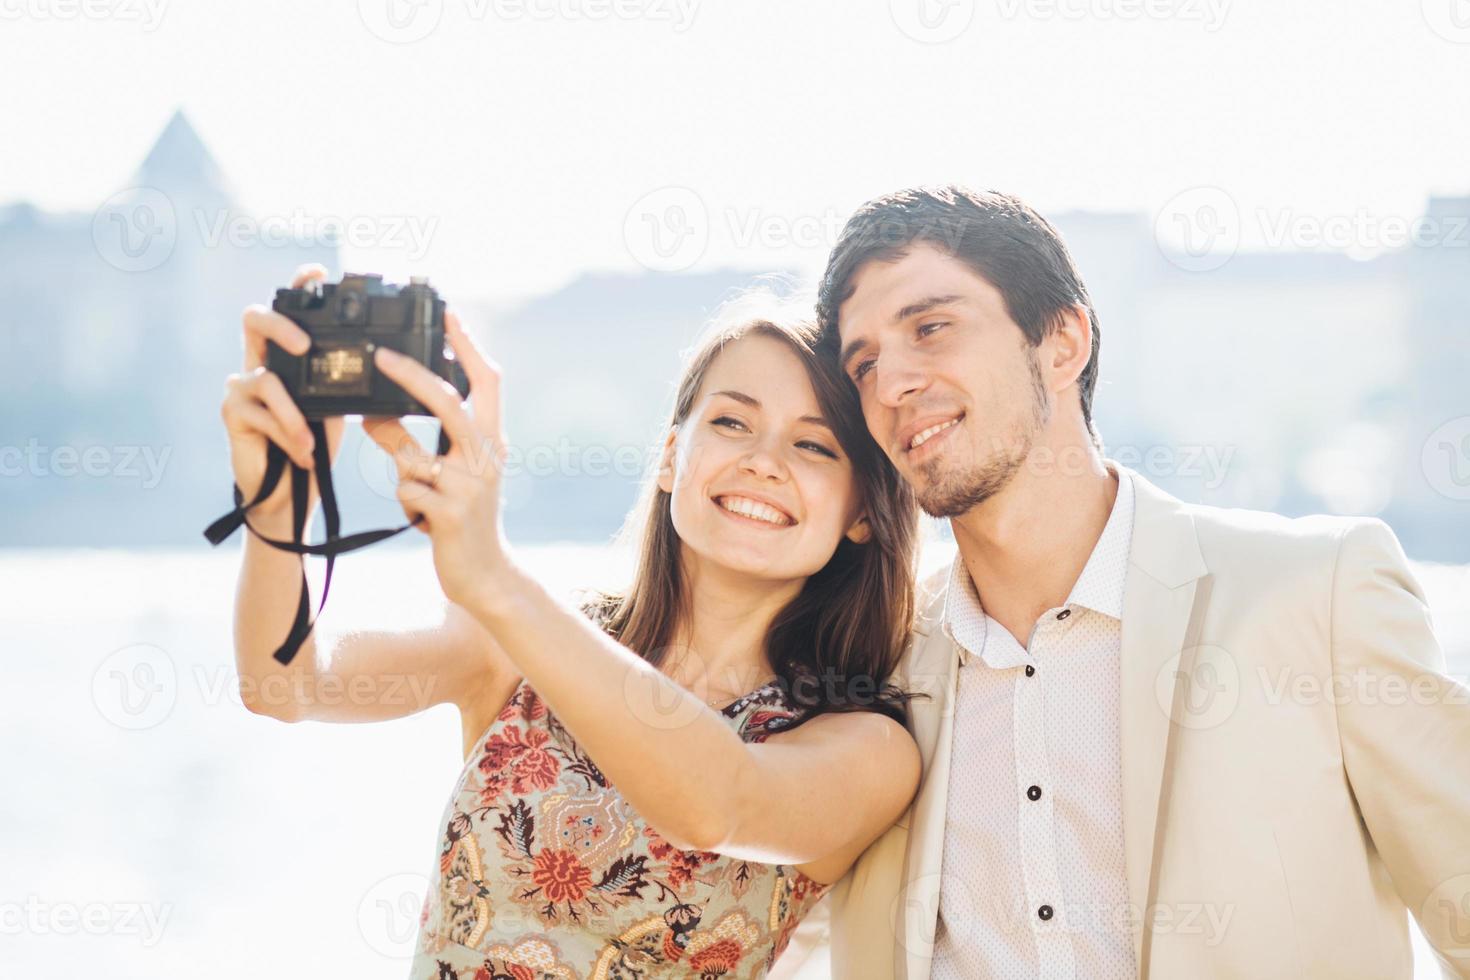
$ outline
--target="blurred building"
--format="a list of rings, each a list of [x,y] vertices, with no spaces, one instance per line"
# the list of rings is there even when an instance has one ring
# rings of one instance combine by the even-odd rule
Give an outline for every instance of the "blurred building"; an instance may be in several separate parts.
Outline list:
[[[1109,452],[1186,499],[1299,514],[1320,511],[1382,515],[1417,559],[1470,561],[1470,198],[1432,198],[1425,216],[1445,231],[1436,241],[1363,258],[1320,251],[1241,252],[1207,264],[1162,245],[1147,215],[1063,213],[1054,217],[1087,277],[1104,339],[1095,414]],[[240,365],[239,313],[250,302],[267,302],[292,268],[311,260],[341,273],[336,242],[259,233],[187,119],[176,114],[125,188],[90,214],[52,215],[21,203],[0,210],[0,446],[13,470],[16,449],[103,446],[117,464],[130,446],[167,456],[161,479],[60,477],[55,465],[0,478],[0,544],[204,545],[199,531],[230,504],[227,456],[217,411],[223,377]],[[637,494],[639,453],[656,440],[684,349],[719,302],[754,279],[753,273],[725,270],[686,275],[591,275],[490,319],[494,354],[507,366],[506,413],[509,434],[528,454],[506,484],[508,528],[519,541],[602,540],[616,528]],[[401,522],[389,473],[353,428],[336,471],[347,531]]]
[[[174,114],[135,173],[91,214],[46,214],[24,203],[0,209],[0,444],[10,448],[0,484],[0,545],[174,545],[204,542],[200,532],[211,517],[230,506],[230,479],[218,410],[225,376],[241,367],[240,313],[248,303],[268,301],[296,265],[313,260],[336,267],[336,244],[260,234],[257,219],[239,208],[220,169],[186,117]],[[83,460],[91,449],[91,466],[56,453],[65,446]]]

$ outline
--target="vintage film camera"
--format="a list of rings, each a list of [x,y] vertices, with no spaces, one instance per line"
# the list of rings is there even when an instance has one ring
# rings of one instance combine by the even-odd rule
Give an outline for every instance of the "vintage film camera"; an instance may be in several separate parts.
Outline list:
[[[256,496],[248,502],[237,484],[233,489],[235,508],[210,524],[203,533],[211,545],[218,545],[242,525],[271,547],[299,555],[319,555],[327,559],[317,616],[327,600],[335,558],[391,537],[423,521],[422,513],[401,527],[342,534],[323,419],[345,415],[380,416],[433,415],[420,402],[375,369],[373,351],[384,345],[420,362],[456,387],[462,399],[469,396],[469,383],[461,365],[445,347],[444,303],[424,278],[414,278],[404,288],[384,283],[381,276],[345,274],[340,282],[277,290],[272,309],[300,325],[312,338],[306,355],[293,355],[273,343],[268,344],[267,368],[277,374],[306,419],[315,439],[312,466],[320,493],[327,536],[320,544],[305,544],[309,472],[288,459],[281,447],[268,442],[266,471]],[[270,496],[290,466],[293,529],[290,541],[261,536],[246,520],[246,512]],[[272,655],[278,662],[289,665],[315,625],[304,566],[296,616],[286,638]],[[448,454],[451,444],[441,423],[436,456]]]
[[[269,344],[267,367],[280,377],[289,394],[308,420],[348,415],[377,416],[431,415],[423,405],[375,368],[373,353],[378,346],[386,346],[418,361],[457,388],[462,399],[469,396],[469,385],[462,366],[445,347],[444,302],[424,277],[413,277],[406,287],[384,282],[378,274],[345,274],[339,283],[313,283],[301,288],[277,289],[272,309],[295,322],[311,336],[311,347],[305,355],[294,355],[273,343]]]

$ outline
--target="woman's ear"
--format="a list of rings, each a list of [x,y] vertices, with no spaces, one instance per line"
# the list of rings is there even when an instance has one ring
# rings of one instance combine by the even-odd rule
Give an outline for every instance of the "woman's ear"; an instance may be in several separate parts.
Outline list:
[[[872,531],[871,526],[866,516],[862,516],[846,531],[846,538],[857,544],[863,544],[871,539]]]
[[[657,476],[657,482],[659,489],[666,493],[672,494],[675,480],[674,463],[678,426],[672,425],[664,440]]]

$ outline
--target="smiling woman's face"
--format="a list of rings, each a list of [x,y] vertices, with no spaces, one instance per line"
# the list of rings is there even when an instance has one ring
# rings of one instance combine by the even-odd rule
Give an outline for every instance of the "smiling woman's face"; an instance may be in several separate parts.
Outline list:
[[[779,339],[753,332],[725,346],[706,372],[690,413],[666,448],[658,486],[671,495],[671,517],[686,555],[722,568],[769,580],[793,580],[810,576],[827,564],[844,533],[859,541],[866,536],[866,524],[858,522],[858,494],[850,461],[825,421],[813,387],[797,354]]]

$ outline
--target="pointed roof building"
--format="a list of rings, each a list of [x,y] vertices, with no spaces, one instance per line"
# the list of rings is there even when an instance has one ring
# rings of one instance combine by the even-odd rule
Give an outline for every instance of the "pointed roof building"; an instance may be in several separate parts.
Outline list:
[[[158,189],[176,200],[182,198],[198,203],[228,206],[235,196],[221,169],[182,110],[176,110],[134,174],[131,184]]]

